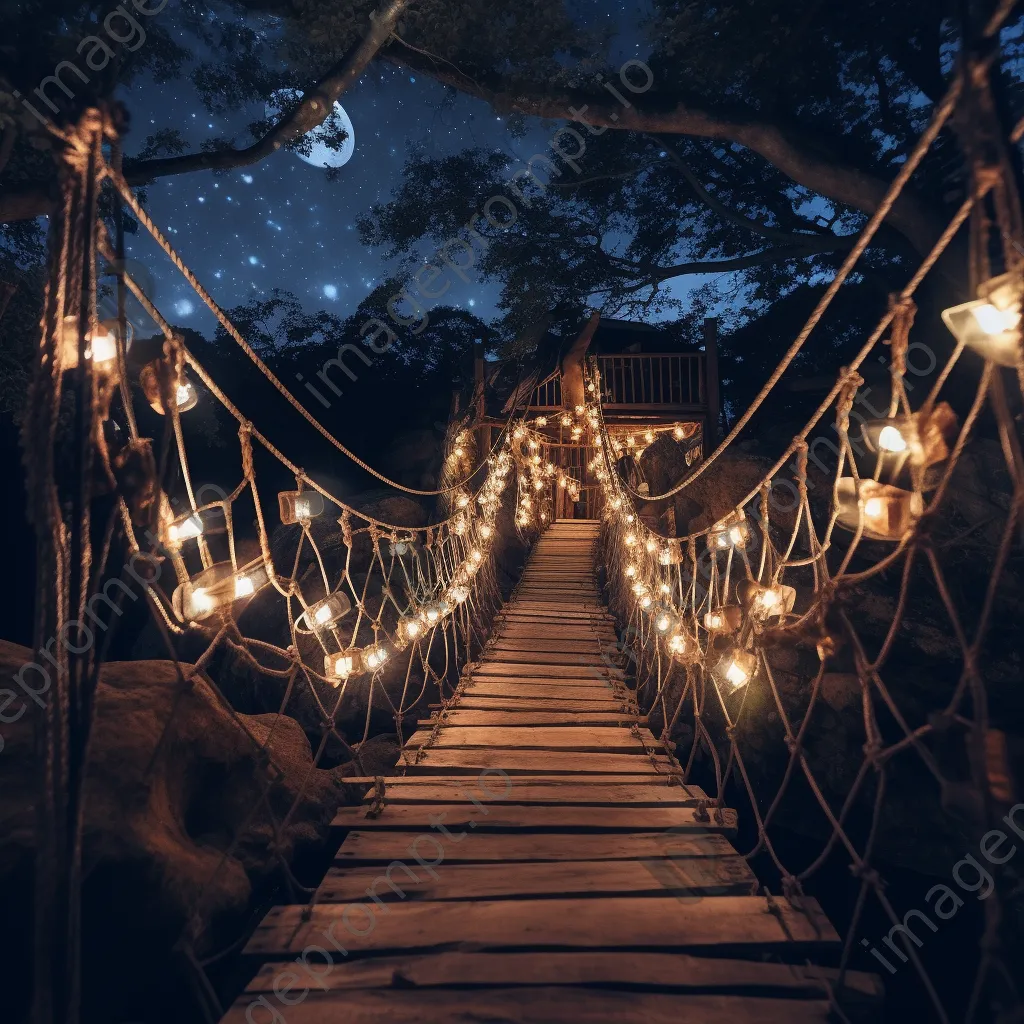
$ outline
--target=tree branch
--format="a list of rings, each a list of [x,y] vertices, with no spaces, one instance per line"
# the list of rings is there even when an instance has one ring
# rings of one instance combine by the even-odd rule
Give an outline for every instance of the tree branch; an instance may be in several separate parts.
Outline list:
[[[380,52],[383,58],[488,102],[500,114],[518,113],[554,120],[576,120],[592,126],[654,134],[686,135],[736,143],[758,154],[792,180],[825,197],[870,215],[878,208],[888,189],[888,182],[854,166],[823,154],[820,140],[764,119],[745,120],[691,105],[675,97],[628,95],[629,107],[608,99],[607,94],[511,83],[498,77],[489,85],[482,85],[463,73],[393,43]],[[944,228],[942,217],[912,191],[906,188],[893,204],[886,221],[908,239],[918,253],[928,253]]]
[[[257,163],[289,143],[293,143],[323,123],[332,112],[334,103],[360,76],[392,34],[399,19],[409,5],[410,0],[385,0],[370,17],[371,27],[361,41],[313,87],[305,91],[302,101],[257,142],[243,150],[230,149],[136,162],[128,165],[125,176],[130,185],[146,184],[158,177],[200,170],[225,170]]]

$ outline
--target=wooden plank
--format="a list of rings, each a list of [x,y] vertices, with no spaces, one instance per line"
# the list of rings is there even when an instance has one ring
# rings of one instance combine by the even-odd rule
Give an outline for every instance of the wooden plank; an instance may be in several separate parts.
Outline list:
[[[506,645],[500,649],[490,649],[486,657],[495,661],[486,660],[481,664],[485,667],[496,663],[505,664],[516,664],[565,666],[586,666],[611,667],[611,657],[596,650],[589,652],[542,652],[526,650],[518,650],[515,645]]]
[[[567,655],[600,653],[601,645],[594,639],[579,640],[567,638],[526,638],[518,639],[514,642],[502,638],[499,633],[488,646],[488,651],[500,651],[510,649],[520,652],[546,652]]]
[[[456,710],[450,711],[444,721],[444,728],[515,726],[521,727],[536,726],[561,726],[577,728],[593,725],[616,725],[647,724],[646,716],[638,717],[622,711],[614,712],[545,711],[481,710],[465,709],[460,705]],[[432,727],[435,720],[425,719],[418,722],[421,727]]]
[[[481,663],[472,670],[473,677],[494,676],[517,678],[526,677],[543,677],[549,679],[574,679],[598,676],[606,676],[614,678],[623,678],[624,674],[621,670],[605,665],[594,666],[538,665],[518,664],[506,662],[489,661]]]
[[[276,1018],[292,1024],[325,1024],[329,1021],[341,1024],[460,1024],[483,1021],[505,1024],[548,1024],[555,1021],[572,1021],[581,1024],[608,1024],[677,1024],[681,1021],[698,1021],[702,1024],[825,1024],[830,1019],[828,1001],[752,998],[718,995],[592,990],[540,986],[474,989],[441,988],[411,991],[359,989],[336,993],[319,991],[314,977],[306,984],[294,973],[294,966],[284,974],[296,987],[287,998],[293,1001],[307,984],[314,985],[306,999],[286,1007],[286,1016]],[[260,1009],[254,1018],[247,1007],[252,997],[242,996],[223,1019],[226,1024],[242,1024],[274,1020],[266,1009]],[[282,1005],[273,997],[272,1007]]]
[[[723,858],[693,858],[687,861],[658,860],[649,867],[641,861],[550,862],[506,864],[501,863],[449,865],[433,877],[417,868],[414,860],[408,871],[396,867],[388,877],[377,867],[352,869],[332,867],[317,892],[317,902],[360,902],[372,891],[375,897],[391,903],[407,900],[430,901],[555,897],[591,899],[625,895],[650,897],[667,896],[690,898],[755,894],[758,884],[745,859],[737,855]]]
[[[622,697],[613,696],[610,686],[588,697],[562,697],[566,687],[559,687],[556,693],[544,687],[541,696],[529,696],[519,693],[502,696],[482,696],[465,689],[459,700],[459,708],[464,710],[495,711],[506,711],[510,713],[524,713],[528,711],[567,712],[577,712],[584,715],[590,712],[622,713],[626,703]]]
[[[473,726],[450,731],[443,728],[433,740],[432,749],[449,748],[468,749],[472,748],[495,749],[499,747],[510,747],[519,750],[564,750],[586,752],[645,752],[642,739],[647,740],[648,748],[657,747],[657,742],[647,730],[642,730],[641,736],[635,736],[630,728],[611,726],[595,726],[580,728],[551,726],[521,727],[489,727]],[[419,730],[406,743],[407,748],[415,749],[431,742],[430,730]]]
[[[498,776],[493,783],[493,792],[489,796],[481,786],[468,785],[465,777],[440,778],[431,776],[415,777],[398,776],[385,778],[385,798],[388,806],[406,804],[451,804],[470,801],[469,793],[477,800],[489,805],[497,799],[513,801],[518,806],[554,806],[569,804],[579,807],[615,807],[624,803],[634,807],[696,807],[698,800],[708,798],[700,787],[654,783],[589,780],[568,782],[558,777],[517,777],[508,789]],[[365,804],[373,802],[374,794],[370,789],[364,799]]]
[[[525,698],[548,698],[559,701],[564,700],[581,700],[591,701],[605,697],[621,705],[624,699],[617,696],[609,683],[605,682],[586,683],[582,681],[574,682],[556,686],[541,682],[516,684],[508,680],[482,678],[467,684],[463,694],[470,696],[489,696],[503,699],[520,697]]]
[[[649,861],[668,859],[678,862],[694,858],[736,856],[736,851],[724,836],[712,834],[679,835],[671,832],[637,833],[626,834],[578,834],[571,837],[547,834],[480,834],[458,843],[447,843],[439,853],[430,842],[419,844],[425,858],[443,856],[443,864],[497,862],[610,860]],[[410,861],[409,847],[421,833],[371,832],[358,831],[349,833],[335,856],[335,863],[357,866],[386,865],[397,859]]]
[[[585,899],[537,899],[393,904],[375,914],[372,905],[362,904],[375,923],[365,936],[342,932],[347,947],[358,953],[437,948],[452,942],[471,943],[478,949],[607,949],[745,952],[758,955],[797,956],[839,945],[840,939],[814,899],[804,898],[800,910],[781,897],[723,896],[712,899],[692,901],[670,897]],[[264,957],[296,955],[340,921],[349,904],[272,907],[251,938],[245,953]]]
[[[523,806],[513,803],[517,798],[515,784],[505,799],[482,802],[479,808],[469,803],[439,804],[432,806],[388,804],[374,817],[367,817],[368,805],[337,808],[331,827],[366,832],[384,830],[429,831],[437,821],[452,831],[505,832],[623,832],[671,830],[676,834],[699,833],[734,835],[736,830],[736,811],[729,809],[722,809],[723,824],[719,825],[714,815],[708,823],[695,820],[695,809],[691,807],[634,807],[630,806],[604,807],[564,805],[548,806]]]
[[[684,954],[576,952],[550,953],[505,953],[499,956],[470,952],[446,952],[437,954],[373,958],[336,963],[333,970],[325,972],[321,986],[331,991],[369,988],[422,989],[457,986],[548,985],[561,987],[622,985],[628,988],[784,996],[788,998],[821,998],[827,991],[825,981],[835,981],[838,971],[809,966],[695,957]],[[876,975],[860,972],[847,972],[843,999],[855,995],[864,1000],[879,1001],[884,993]],[[264,963],[246,988],[247,993],[272,992],[277,976],[294,966],[294,961]]]
[[[411,773],[421,774],[438,770],[454,772],[464,771],[470,774],[477,773],[487,768],[499,768],[511,775],[519,772],[561,774],[607,773],[649,775],[672,774],[675,770],[666,757],[616,753],[582,755],[571,751],[492,749],[473,750],[427,749],[416,764],[410,764],[407,769]]]

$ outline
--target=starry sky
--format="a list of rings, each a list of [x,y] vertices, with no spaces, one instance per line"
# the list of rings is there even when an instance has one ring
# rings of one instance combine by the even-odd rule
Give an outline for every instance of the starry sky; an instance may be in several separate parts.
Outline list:
[[[517,163],[544,149],[552,131],[537,121],[528,122],[525,137],[513,138],[504,122],[486,104],[462,95],[442,105],[445,91],[439,84],[380,62],[373,64],[341,99],[354,127],[354,153],[335,181],[291,151],[281,151],[253,166],[225,173],[201,172],[159,179],[147,188],[147,208],[179,253],[225,309],[270,294],[275,287],[293,292],[310,312],[321,308],[344,317],[392,270],[381,252],[360,244],[356,216],[392,196],[411,146],[438,157],[477,147],[500,150]],[[121,93],[133,120],[125,148],[129,155],[142,147],[146,137],[163,129],[177,129],[192,147],[212,137],[234,137],[238,146],[251,141],[244,126],[266,113],[257,105],[222,118],[209,115],[188,79],[160,86],[141,78]],[[129,239],[128,259],[147,268],[143,277],[161,309],[176,324],[211,334],[214,318],[143,231]],[[580,0],[572,5],[590,27],[602,23],[613,30],[612,59],[647,55],[640,27],[644,7],[610,0]],[[496,315],[497,287],[487,281],[475,280],[451,288],[445,299],[488,320]],[[194,39],[175,25],[173,4],[160,17],[169,17],[177,41],[192,48]]]

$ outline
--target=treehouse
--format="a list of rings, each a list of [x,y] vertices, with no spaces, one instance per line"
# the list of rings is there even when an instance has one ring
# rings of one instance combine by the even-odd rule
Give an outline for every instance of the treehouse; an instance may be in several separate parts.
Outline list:
[[[686,467],[694,467],[714,443],[718,431],[719,404],[716,320],[706,320],[701,346],[683,347],[656,325],[601,318],[596,312],[580,329],[571,342],[549,335],[539,340],[534,365],[527,369],[507,363],[485,363],[481,351],[477,353],[475,380],[475,421],[488,429],[505,422],[512,412],[525,413],[547,442],[542,461],[555,467],[553,509],[556,518],[594,518],[600,511],[600,489],[594,472],[596,451],[590,444],[582,412],[599,392],[604,425],[619,457],[619,467],[640,494],[647,493],[642,457],[646,449],[666,435],[680,448]]]

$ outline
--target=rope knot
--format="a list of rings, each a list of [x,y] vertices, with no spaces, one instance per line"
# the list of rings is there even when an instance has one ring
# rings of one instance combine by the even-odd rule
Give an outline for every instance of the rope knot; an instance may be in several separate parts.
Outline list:
[[[865,882],[877,890],[883,889],[883,884],[881,878],[877,870],[864,862],[849,865],[852,876]]]

